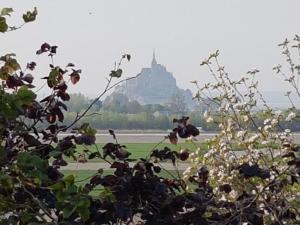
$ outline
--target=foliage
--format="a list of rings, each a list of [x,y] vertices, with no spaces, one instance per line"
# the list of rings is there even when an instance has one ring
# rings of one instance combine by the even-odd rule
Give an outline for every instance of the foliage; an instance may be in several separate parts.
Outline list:
[[[10,31],[18,29],[24,25],[25,23],[34,22],[38,13],[38,12],[36,8],[33,9],[33,11],[27,11],[27,12],[23,14],[23,23],[22,25],[18,27],[14,26],[10,26],[7,22],[6,18],[12,15],[10,14],[13,13],[13,9],[11,8],[2,8],[0,12],[0,33],[4,33]]]

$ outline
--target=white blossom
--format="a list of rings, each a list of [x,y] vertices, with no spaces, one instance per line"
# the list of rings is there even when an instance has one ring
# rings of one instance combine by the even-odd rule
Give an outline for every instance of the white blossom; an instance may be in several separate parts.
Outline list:
[[[245,122],[249,121],[249,117],[247,115],[243,115],[245,116],[242,116],[243,121]]]
[[[257,134],[254,135],[247,140],[249,141],[247,142],[252,143],[258,140],[260,136]]]
[[[237,133],[237,137],[240,138],[244,136],[245,135],[245,131],[238,131]]]
[[[273,118],[271,121],[271,125],[274,126],[278,124],[278,119],[277,118]]]
[[[287,116],[285,120],[288,121],[289,121],[293,120],[296,116],[295,112],[290,112],[288,116]]]
[[[213,117],[209,116],[206,120],[207,123],[209,123],[213,122]]]
[[[269,118],[264,120],[264,125],[266,125],[270,123],[271,121],[271,119]]]

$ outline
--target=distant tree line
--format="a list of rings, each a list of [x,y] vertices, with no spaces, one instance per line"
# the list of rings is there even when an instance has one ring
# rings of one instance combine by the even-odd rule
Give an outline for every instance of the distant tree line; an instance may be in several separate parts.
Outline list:
[[[127,96],[120,94],[115,94],[108,97],[102,102],[100,101],[94,105],[90,114],[90,115],[83,119],[82,121],[91,123],[96,129],[156,129],[165,130],[172,129],[173,125],[173,118],[183,116],[188,114],[192,123],[196,126],[201,128],[206,131],[215,131],[219,130],[218,121],[215,123],[209,123],[203,115],[205,111],[209,106],[206,104],[199,104],[194,111],[189,111],[186,107],[181,109],[179,113],[178,111],[183,103],[178,96],[175,95],[172,97],[174,101],[164,105],[156,104],[149,104],[143,105],[136,101],[130,101]],[[82,111],[88,107],[92,100],[80,93],[75,94],[71,94],[71,100],[67,103],[68,111],[65,115],[65,122],[71,121],[76,117],[76,113]],[[290,129],[294,131],[300,131],[300,121],[295,121],[292,123],[286,121],[280,125],[282,129]],[[264,116],[262,112],[256,112],[256,122],[259,126],[263,126]]]

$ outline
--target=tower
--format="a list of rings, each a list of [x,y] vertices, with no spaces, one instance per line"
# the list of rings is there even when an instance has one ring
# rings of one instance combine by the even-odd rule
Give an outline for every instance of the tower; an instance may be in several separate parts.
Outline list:
[[[153,51],[153,57],[151,65],[152,68],[157,65],[157,62],[155,56],[155,51]]]

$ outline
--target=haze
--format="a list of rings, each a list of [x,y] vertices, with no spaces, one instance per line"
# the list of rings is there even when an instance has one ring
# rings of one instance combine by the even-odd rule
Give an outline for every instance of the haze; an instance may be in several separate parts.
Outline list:
[[[194,1],[156,0],[149,1],[143,0],[111,0],[75,1],[68,0],[34,1],[30,0],[22,1],[13,1],[1,0],[1,7],[13,7],[15,11],[12,18],[11,22],[17,25],[21,23],[21,17],[22,13],[36,6],[39,13],[36,21],[26,25],[20,30],[8,33],[0,36],[1,45],[0,50],[1,54],[14,51],[25,66],[28,61],[35,61],[39,64],[37,70],[34,74],[41,85],[40,77],[46,76],[47,67],[50,62],[46,56],[36,56],[35,52],[44,41],[54,45],[59,45],[58,54],[55,60],[56,64],[63,65],[69,62],[74,63],[83,70],[82,78],[79,84],[71,88],[72,92],[81,92],[90,96],[96,95],[106,84],[106,78],[113,66],[123,53],[128,53],[132,55],[132,61],[123,65],[125,76],[134,76],[144,67],[149,67],[154,49],[158,62],[166,66],[168,71],[172,72],[177,80],[178,86],[194,90],[191,80],[198,80],[203,83],[209,80],[209,74],[206,69],[199,66],[200,62],[216,49],[220,49],[222,62],[233,77],[243,76],[249,69],[258,68],[261,72],[259,76],[261,89],[265,91],[281,91],[286,89],[281,77],[273,73],[272,68],[275,64],[284,63],[277,44],[283,41],[286,37],[292,39],[295,34],[300,34],[299,15],[300,1],[258,0],[245,1],[237,0],[212,0],[208,1],[192,0]]]

